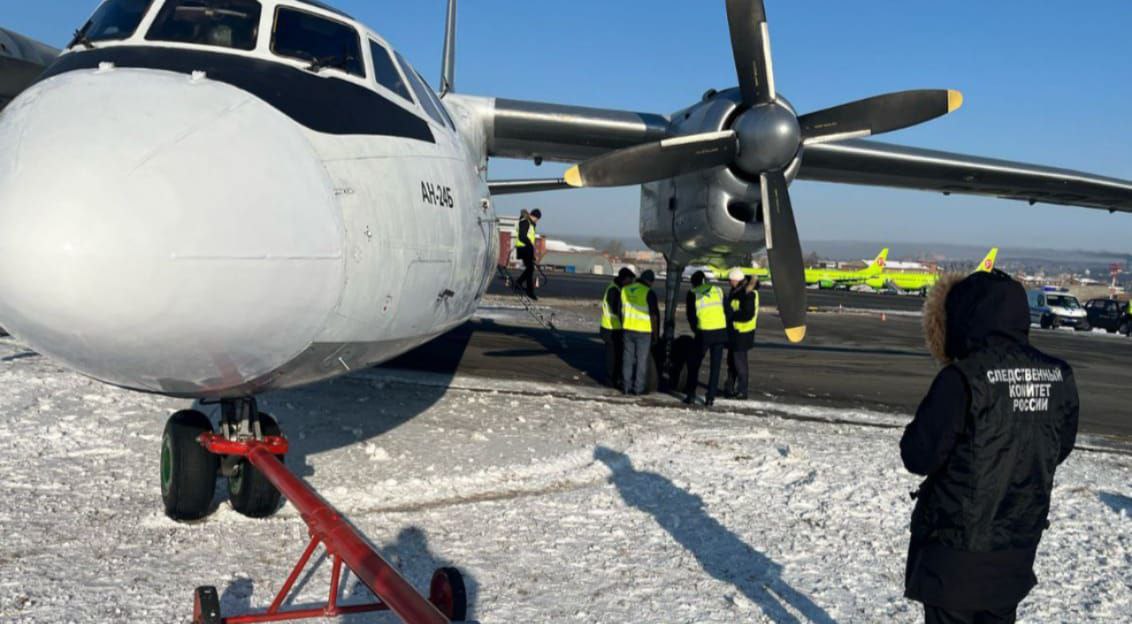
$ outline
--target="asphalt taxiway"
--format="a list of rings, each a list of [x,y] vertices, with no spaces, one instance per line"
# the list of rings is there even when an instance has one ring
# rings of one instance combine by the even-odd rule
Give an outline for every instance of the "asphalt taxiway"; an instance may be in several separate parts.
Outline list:
[[[924,347],[919,316],[906,309],[864,309],[877,299],[923,305],[920,299],[846,292],[821,291],[830,300],[822,306],[829,311],[810,314],[808,337],[803,345],[788,344],[776,315],[768,310],[761,318],[756,349],[751,352],[751,389],[753,396],[789,403],[913,414],[939,368]],[[591,299],[543,299],[539,304],[544,312],[553,314],[567,348],[563,350],[553,333],[533,323],[512,297],[490,297],[475,320],[388,365],[392,367],[466,374],[482,377],[540,382],[550,391],[561,384],[601,385],[605,376],[603,348],[596,325],[600,292]],[[1079,334],[1068,330],[1033,329],[1033,342],[1038,348],[1070,362],[1075,369],[1081,396],[1081,431],[1090,434],[1132,436],[1132,385],[1128,384],[1132,362],[1132,339],[1098,333]],[[681,331],[688,334],[682,311],[678,318]]]
[[[852,292],[844,290],[829,290],[809,289],[808,294],[809,306],[819,308],[837,308],[841,306],[850,306],[857,309],[878,310],[917,311],[922,307],[923,297],[907,295],[883,294],[868,292]],[[576,301],[598,301],[612,278],[608,276],[599,276],[562,273],[548,273],[538,292],[539,296],[550,299]],[[759,292],[763,306],[775,306],[775,295],[767,283]],[[500,279],[492,283],[488,292],[493,295],[504,296],[509,295],[509,290]],[[681,304],[689,287],[688,280],[684,280],[679,300]],[[656,286],[659,290],[663,285],[663,279],[658,279]],[[514,270],[512,274],[517,278],[520,271]]]

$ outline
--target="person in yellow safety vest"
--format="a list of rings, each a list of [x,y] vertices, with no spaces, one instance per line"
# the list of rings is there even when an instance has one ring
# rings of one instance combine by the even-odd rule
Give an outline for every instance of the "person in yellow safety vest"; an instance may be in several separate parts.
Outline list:
[[[517,258],[524,264],[524,271],[515,283],[515,287],[525,289],[527,295],[533,300],[538,300],[535,290],[535,280],[534,275],[536,260],[535,256],[537,239],[537,225],[541,218],[542,214],[540,210],[536,209],[528,213],[525,209],[521,213],[520,220],[516,226],[513,238]]]
[[[739,400],[747,400],[749,389],[749,351],[754,347],[760,305],[759,282],[753,277],[748,277],[738,268],[729,273],[731,290],[727,300],[727,305],[730,312],[728,364],[728,371],[725,396]]]
[[[658,336],[660,324],[659,302],[652,286],[655,281],[655,273],[647,269],[636,282],[621,289],[621,316],[623,332],[622,381],[622,391],[628,395],[644,395],[647,390],[647,381],[652,345]]]
[[[710,371],[705,403],[710,408],[714,403],[720,378],[724,347],[728,344],[728,323],[729,311],[726,306],[724,294],[721,288],[707,282],[706,276],[701,270],[692,275],[691,283],[692,288],[687,297],[686,304],[688,320],[696,338],[697,350],[692,354],[685,391],[685,404],[693,404],[696,399],[697,388],[699,384],[699,371],[705,356],[710,352]]]
[[[632,271],[626,268],[622,268],[617,276],[607,287],[601,302],[601,313],[600,334],[605,346],[605,358],[607,374],[607,380],[613,388],[619,389],[623,388],[622,379],[622,359],[624,347],[624,333],[622,319],[622,289],[634,282],[636,276]]]

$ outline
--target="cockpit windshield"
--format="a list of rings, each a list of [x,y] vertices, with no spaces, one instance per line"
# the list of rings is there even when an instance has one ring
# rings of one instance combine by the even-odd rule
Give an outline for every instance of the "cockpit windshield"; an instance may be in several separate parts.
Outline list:
[[[262,5],[256,0],[169,0],[157,16],[146,37],[148,40],[187,43],[245,50],[251,50],[256,47]]]
[[[295,58],[310,62],[312,72],[329,68],[336,69],[360,77],[365,77],[365,70],[362,58],[360,35],[352,26],[303,11],[282,7],[277,10],[272,43],[272,51],[281,56]]]
[[[140,24],[153,0],[108,0],[101,4],[87,23],[76,32],[75,38],[70,47],[80,43],[89,46],[92,42],[112,40],[123,40],[132,36]]]

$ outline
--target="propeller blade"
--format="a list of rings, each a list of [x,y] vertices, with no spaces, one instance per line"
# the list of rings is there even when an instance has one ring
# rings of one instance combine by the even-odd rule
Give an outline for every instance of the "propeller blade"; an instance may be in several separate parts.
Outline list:
[[[744,106],[748,108],[775,101],[777,97],[774,78],[769,32],[763,0],[727,0],[727,9],[732,47]]]
[[[678,137],[618,150],[592,158],[568,170],[564,177],[571,187],[610,187],[638,185],[726,165],[734,161],[739,149],[736,132],[729,130]]]
[[[962,106],[963,96],[958,90],[913,90],[882,95],[830,108],[799,117],[804,143],[809,144],[835,141],[886,133],[922,123],[950,113]]]
[[[802,342],[806,333],[807,297],[803,256],[785,174],[781,171],[771,171],[761,175],[762,189],[762,202],[769,265],[778,308],[788,339],[793,343]]]

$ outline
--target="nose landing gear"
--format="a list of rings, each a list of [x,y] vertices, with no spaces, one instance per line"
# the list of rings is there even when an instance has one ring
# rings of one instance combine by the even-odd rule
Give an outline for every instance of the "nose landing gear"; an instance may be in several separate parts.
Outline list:
[[[466,619],[467,599],[462,574],[452,567],[435,571],[427,600],[388,564],[359,532],[309,486],[286,468],[283,459],[289,447],[275,420],[257,410],[254,398],[221,401],[220,433],[214,433],[206,415],[195,411],[179,412],[169,419],[163,439],[161,469],[162,493],[168,515],[178,520],[196,520],[208,514],[218,472],[228,477],[232,506],[245,515],[263,517],[274,514],[283,496],[295,506],[309,530],[310,539],[300,559],[269,608],[261,613],[222,617],[218,594],[214,587],[199,587],[194,594],[193,624],[244,624],[320,618],[389,610],[409,624],[441,624]],[[299,577],[321,544],[332,564],[329,596],[325,605],[315,608],[281,610]],[[337,604],[344,566],[379,599],[369,604],[344,606]]]

